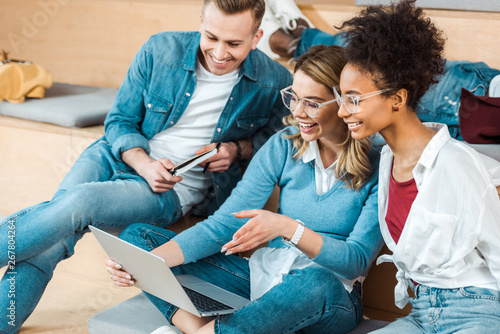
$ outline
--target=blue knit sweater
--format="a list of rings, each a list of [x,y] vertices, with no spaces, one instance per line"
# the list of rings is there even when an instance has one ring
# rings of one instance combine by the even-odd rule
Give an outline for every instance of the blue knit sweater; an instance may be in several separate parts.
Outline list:
[[[253,209],[262,209],[277,184],[280,189],[279,208],[278,212],[294,219],[300,219],[309,228],[323,235],[323,244],[320,253],[312,260],[318,264],[328,268],[345,279],[353,279],[365,273],[383,245],[377,214],[377,192],[379,153],[375,150],[370,151],[370,158],[372,165],[372,173],[367,181],[359,191],[351,190],[343,181],[339,181],[326,193],[320,196],[316,192],[314,162],[308,163],[292,158],[295,150],[290,139],[285,139],[283,135],[298,131],[291,126],[273,135],[251,161],[242,179],[226,201],[215,214],[191,228],[177,235],[174,239],[180,246],[185,258],[185,263],[193,262],[219,252],[224,244],[231,240],[233,235],[248,219],[235,218],[231,213]],[[269,242],[268,247],[288,247],[278,238]]]

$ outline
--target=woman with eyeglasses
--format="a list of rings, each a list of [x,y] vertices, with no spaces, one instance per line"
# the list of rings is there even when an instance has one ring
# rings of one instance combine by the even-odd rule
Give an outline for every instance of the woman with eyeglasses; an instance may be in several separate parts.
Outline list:
[[[344,333],[354,329],[363,313],[362,308],[360,279],[367,271],[383,244],[377,220],[377,170],[379,153],[371,148],[369,139],[358,141],[352,139],[346,125],[338,116],[338,107],[332,88],[339,84],[339,76],[345,64],[343,48],[336,46],[316,46],[300,58],[296,64],[293,85],[282,90],[283,101],[292,113],[287,120],[290,126],[273,136],[251,161],[242,179],[229,198],[214,215],[177,235],[167,230],[148,225],[133,225],[120,234],[122,238],[164,258],[175,274],[189,273],[253,301],[231,315],[214,318],[198,318],[153,296],[147,295],[169,321],[184,332],[209,333],[292,333],[304,328],[304,333]],[[118,264],[108,259],[108,270],[117,286],[133,286],[133,278],[127,278],[127,273],[114,267]],[[276,186],[280,187],[279,213],[261,210]],[[248,260],[235,254],[253,249],[264,244]]]
[[[343,23],[342,27],[349,42],[346,49],[348,62],[341,75],[340,87],[334,90],[340,105],[339,112],[355,139],[364,140],[378,131],[387,143],[381,153],[379,184],[379,220],[383,237],[392,254],[382,256],[377,262],[392,261],[398,269],[395,296],[396,305],[402,309],[409,301],[412,306],[411,313],[376,333],[498,333],[500,326],[500,203],[495,186],[500,185],[500,164],[450,137],[446,124],[420,122],[415,112],[418,102],[443,68],[444,62],[442,55],[444,43],[441,33],[419,8],[414,7],[414,0],[405,0],[396,5],[368,7],[358,16]],[[414,291],[414,298],[409,299],[408,286]]]

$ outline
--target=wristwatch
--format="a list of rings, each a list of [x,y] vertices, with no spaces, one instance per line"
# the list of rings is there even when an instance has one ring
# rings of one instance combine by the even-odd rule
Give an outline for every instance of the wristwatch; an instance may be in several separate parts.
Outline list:
[[[297,219],[294,220],[298,222],[297,228],[295,232],[290,240],[285,239],[287,238],[282,237],[282,241],[286,244],[290,246],[296,247],[303,234],[305,225],[304,224],[303,222]]]
[[[240,144],[239,141],[235,140],[233,141],[231,141],[235,144],[237,148],[237,155],[235,159],[235,161],[240,161],[242,156],[242,149]]]

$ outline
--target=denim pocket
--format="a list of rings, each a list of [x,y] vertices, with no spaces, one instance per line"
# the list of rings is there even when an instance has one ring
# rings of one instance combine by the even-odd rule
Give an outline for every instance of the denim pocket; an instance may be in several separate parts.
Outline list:
[[[144,97],[145,108],[145,112],[144,119],[142,123],[142,131],[146,136],[147,138],[151,138],[157,133],[161,131],[171,115],[173,104],[167,101],[149,93],[145,92]]]
[[[464,287],[459,289],[461,295],[468,298],[477,299],[485,299],[500,302],[500,291],[494,290],[492,289],[482,288],[471,286],[467,286],[469,287]]]
[[[241,117],[236,120],[237,126],[242,129],[251,131],[255,131],[255,129],[259,129],[263,126],[268,122],[268,117],[258,116],[249,116],[247,117]]]

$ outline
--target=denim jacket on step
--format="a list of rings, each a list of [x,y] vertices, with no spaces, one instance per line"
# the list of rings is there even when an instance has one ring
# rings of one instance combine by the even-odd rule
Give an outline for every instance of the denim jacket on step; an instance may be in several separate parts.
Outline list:
[[[196,32],[164,32],[152,36],[137,53],[120,88],[113,106],[105,121],[105,138],[109,143],[116,158],[120,159],[120,153],[135,147],[139,147],[150,153],[149,140],[156,134],[175,125],[183,114],[195,89],[197,81],[195,71],[196,60],[200,42],[200,34]],[[242,65],[238,80],[218,121],[211,142],[225,142],[249,138],[253,140],[254,153],[263,145],[270,136],[283,127],[282,118],[289,113],[281,101],[279,90],[291,84],[292,76],[288,70],[258,50],[252,50]],[[241,177],[241,170],[239,164],[235,163],[224,173],[213,173],[214,193],[217,202],[211,201],[204,203],[198,214],[209,214],[222,204]]]
[[[500,74],[500,70],[491,68],[483,62],[455,61],[447,61],[445,67],[444,72],[438,78],[439,82],[431,87],[424,95],[419,102],[416,111],[420,119],[424,122],[432,122],[443,123],[447,125],[451,136],[456,139],[463,140],[460,134],[459,123],[459,110],[461,102],[461,88],[465,88],[478,96],[483,96],[487,95],[491,80],[496,76]]]

